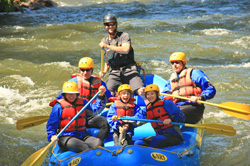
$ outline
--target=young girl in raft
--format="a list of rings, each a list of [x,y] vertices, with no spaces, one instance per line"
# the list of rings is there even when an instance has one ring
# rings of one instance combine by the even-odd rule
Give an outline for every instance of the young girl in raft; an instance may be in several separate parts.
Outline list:
[[[178,122],[184,122],[185,118],[185,116],[181,110],[170,100],[160,100],[159,95],[159,88],[156,84],[151,84],[145,87],[145,96],[149,103],[147,106],[147,119],[159,120],[163,121],[163,123],[159,123],[151,122],[151,124],[154,129],[156,133],[156,136],[147,137],[140,140],[135,141],[134,145],[143,145],[157,148],[161,148],[175,145],[179,144],[183,141],[181,132],[179,126],[173,125],[170,124],[171,121]]]
[[[78,153],[96,146],[104,146],[102,140],[98,138],[89,135],[86,130],[86,109],[94,112],[98,112],[103,110],[106,103],[103,97],[106,90],[105,86],[100,86],[98,90],[101,91],[95,103],[90,103],[85,109],[67,128],[61,135],[58,139],[56,134],[64,128],[71,120],[88,102],[87,100],[79,98],[78,86],[76,82],[72,81],[68,81],[63,84],[63,90],[62,94],[63,98],[58,100],[53,107],[49,118],[47,123],[47,127],[48,141],[58,142],[59,147],[65,151],[70,150]]]
[[[118,87],[118,97],[110,98],[109,100],[114,102],[110,107],[107,115],[107,119],[110,126],[111,127],[110,132],[113,133],[113,137],[115,145],[115,146],[120,145],[129,145],[133,144],[132,139],[133,134],[134,136],[134,128],[136,127],[136,123],[127,121],[122,121],[118,120],[118,116],[122,116],[126,117],[127,116],[137,118],[141,118],[141,119],[145,117],[145,115],[139,106],[134,103],[135,99],[133,98],[132,97],[132,93],[133,93],[130,85],[126,84],[123,84]]]

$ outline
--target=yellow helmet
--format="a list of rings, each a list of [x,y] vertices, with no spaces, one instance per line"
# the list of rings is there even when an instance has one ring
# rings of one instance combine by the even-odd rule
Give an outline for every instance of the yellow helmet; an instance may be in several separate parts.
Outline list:
[[[185,65],[187,62],[187,61],[185,53],[181,52],[175,52],[171,54],[169,60],[171,62],[178,61],[182,61]]]
[[[78,90],[78,86],[76,82],[72,81],[68,81],[64,83],[63,86],[63,90],[62,94],[67,93],[75,93],[79,94]]]
[[[159,94],[160,90],[158,86],[159,85],[153,84],[149,84],[151,85],[147,85],[145,89],[145,94],[150,91],[157,91]]]
[[[78,66],[80,69],[87,69],[94,68],[94,62],[92,58],[88,57],[84,57],[80,59]]]
[[[118,89],[118,95],[120,91],[125,90],[129,90],[131,93],[131,95],[133,91],[132,90],[131,86],[127,84],[123,84],[119,86]]]

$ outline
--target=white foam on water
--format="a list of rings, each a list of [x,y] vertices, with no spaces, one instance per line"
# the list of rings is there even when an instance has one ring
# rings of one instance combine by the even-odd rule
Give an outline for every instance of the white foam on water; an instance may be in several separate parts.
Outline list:
[[[233,41],[228,43],[229,45],[242,47],[242,48],[246,49],[250,49],[250,36],[245,36],[243,37],[239,38],[241,39],[237,39]]]
[[[23,30],[25,28],[21,26],[13,26],[14,29],[19,30]]]
[[[220,110],[217,111],[216,109],[216,112],[209,111],[205,110],[205,114],[204,115],[205,119],[212,118],[221,118],[219,119],[223,118],[227,118],[230,116],[228,115],[222,111]]]
[[[25,97],[19,93],[19,90],[15,89],[5,88],[7,87],[1,87],[0,85],[0,95],[1,103],[4,103],[4,105],[8,105],[14,103],[14,101],[25,102],[27,100],[26,97]]]
[[[214,35],[221,35],[219,36],[223,35],[227,35],[231,33],[232,32],[226,29],[203,29],[205,30],[201,30],[200,32],[205,35],[211,35],[209,36]]]
[[[196,65],[198,66],[193,66],[193,68],[198,68],[203,69],[201,68],[210,69],[214,69],[214,67],[218,67],[226,69],[229,68],[249,68],[250,66],[250,62],[245,63],[244,61],[243,63],[239,64],[235,64],[221,65],[214,65],[206,66],[202,66]]]
[[[19,75],[11,75],[10,77],[14,78],[15,79],[20,81],[21,83],[26,84],[33,86],[36,84],[30,79],[32,78],[27,77],[23,77]]]
[[[6,117],[5,121],[6,120],[9,124],[15,124],[16,123],[16,119],[15,121],[14,119],[10,117]]]
[[[43,65],[48,66],[54,65],[52,66],[57,65],[61,67],[65,67],[63,68],[67,67],[66,68],[72,67],[69,62],[63,61],[62,62],[58,62],[46,63]]]

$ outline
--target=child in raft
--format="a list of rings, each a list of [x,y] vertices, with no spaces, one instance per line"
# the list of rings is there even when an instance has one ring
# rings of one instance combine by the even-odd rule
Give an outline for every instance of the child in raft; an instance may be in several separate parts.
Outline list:
[[[110,107],[108,112],[107,115],[107,120],[111,128],[110,131],[113,135],[115,146],[119,145],[123,145],[124,146],[133,144],[132,139],[133,134],[134,136],[134,128],[137,126],[135,122],[127,121],[122,121],[118,120],[118,117],[121,116],[125,117],[127,116],[135,118],[139,118],[143,119],[145,117],[145,113],[143,113],[143,111],[138,105],[134,103],[135,99],[133,98],[132,97],[132,93],[133,94],[131,86],[127,84],[123,84],[118,87],[118,97],[110,98],[109,100],[114,102]]]
[[[86,109],[94,112],[98,112],[103,110],[106,103],[103,97],[106,90],[105,86],[100,86],[99,89],[100,93],[95,102],[96,103],[90,103],[85,109],[67,128],[61,135],[58,139],[57,135],[56,135],[59,131],[63,130],[66,125],[70,122],[72,118],[74,118],[88,102],[87,100],[79,98],[80,93],[78,91],[78,86],[76,82],[72,81],[68,81],[63,84],[63,90],[62,94],[63,98],[58,100],[53,107],[49,118],[47,123],[47,127],[48,141],[56,142],[57,140],[60,148],[65,151],[69,150],[78,153],[92,148],[96,146],[104,146],[103,141],[100,139],[89,135],[86,130]]]
[[[159,120],[163,121],[163,123],[159,123],[151,122],[151,124],[154,129],[156,133],[156,136],[147,137],[140,140],[135,141],[134,145],[143,145],[158,148],[162,148],[166,147],[180,144],[183,140],[181,130],[180,132],[180,127],[175,125],[170,124],[171,121],[178,122],[184,122],[185,118],[185,116],[183,112],[170,100],[160,100],[159,95],[159,87],[155,84],[151,84],[145,87],[145,96],[149,103],[147,106],[147,119]]]

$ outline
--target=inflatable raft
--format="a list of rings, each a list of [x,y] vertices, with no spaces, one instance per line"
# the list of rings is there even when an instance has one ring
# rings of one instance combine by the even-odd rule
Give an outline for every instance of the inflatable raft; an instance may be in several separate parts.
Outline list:
[[[184,140],[181,144],[174,146],[168,147],[161,149],[154,148],[136,145],[119,146],[115,146],[111,135],[104,140],[105,146],[103,147],[97,147],[94,149],[87,150],[80,153],[76,153],[71,151],[63,151],[59,148],[57,144],[53,147],[51,156],[49,162],[50,166],[107,166],[129,166],[127,165],[136,166],[159,166],[163,165],[180,166],[186,165],[199,166],[200,162],[201,148],[203,135],[203,131],[198,128],[180,126],[182,131]],[[150,123],[143,124],[145,125],[140,126],[135,129],[135,134],[132,139],[135,140],[150,136],[154,136],[155,133]],[[161,77],[157,75],[145,75],[145,86],[154,83],[158,85],[162,91],[167,81]],[[140,105],[143,110],[146,106],[143,100],[140,96],[134,96],[138,105]],[[99,130],[100,129],[95,129],[91,128],[93,129],[88,129],[89,134],[96,136]],[[105,116],[108,110],[104,110],[100,115]]]

